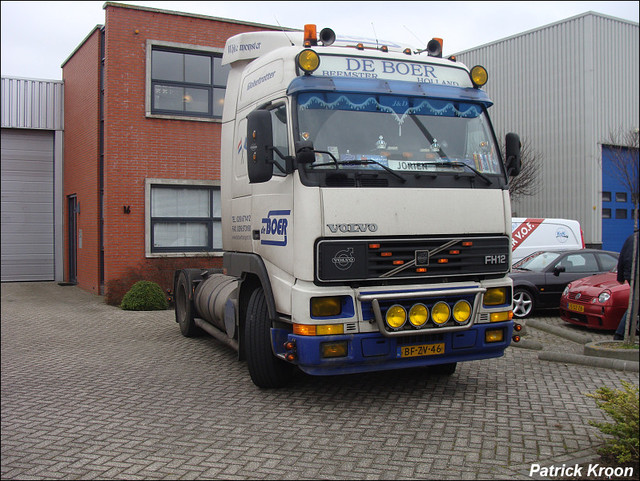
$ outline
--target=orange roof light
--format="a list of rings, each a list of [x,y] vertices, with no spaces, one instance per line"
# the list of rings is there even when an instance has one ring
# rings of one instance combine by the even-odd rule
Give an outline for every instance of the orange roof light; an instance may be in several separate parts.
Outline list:
[[[306,24],[304,27],[304,38],[305,46],[307,45],[307,41],[310,45],[317,45],[317,34],[316,25],[314,24]]]

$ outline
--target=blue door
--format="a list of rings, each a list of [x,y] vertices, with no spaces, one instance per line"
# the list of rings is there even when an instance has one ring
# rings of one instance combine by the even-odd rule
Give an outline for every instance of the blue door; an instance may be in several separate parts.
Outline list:
[[[630,166],[635,162],[635,173],[637,177],[638,150],[615,146],[603,145],[602,150],[602,249],[619,252],[625,240],[633,232],[633,205],[628,185],[620,177],[620,163]]]

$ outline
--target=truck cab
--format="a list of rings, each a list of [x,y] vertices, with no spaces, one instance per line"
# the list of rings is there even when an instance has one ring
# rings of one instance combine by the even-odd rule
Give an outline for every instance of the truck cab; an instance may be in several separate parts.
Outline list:
[[[225,275],[237,281],[237,288],[225,302],[225,323],[242,357],[246,357],[252,379],[261,388],[285,385],[294,367],[313,375],[330,375],[424,366],[453,374],[458,362],[502,356],[513,337],[512,290],[508,274],[511,262],[511,214],[507,180],[520,169],[518,136],[507,135],[507,154],[503,158],[487,112],[492,102],[481,88],[487,73],[480,67],[470,70],[453,58],[441,59],[442,42],[434,39],[424,51],[337,38],[328,28],[318,34],[311,24],[302,32],[265,32],[240,34],[227,40],[223,62],[231,66],[225,99],[222,131],[221,184]]]

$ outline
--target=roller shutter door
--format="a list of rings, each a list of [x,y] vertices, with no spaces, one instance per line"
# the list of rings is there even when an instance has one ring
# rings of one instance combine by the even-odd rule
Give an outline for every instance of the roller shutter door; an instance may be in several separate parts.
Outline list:
[[[1,281],[43,281],[54,280],[54,133],[50,131],[2,129],[1,140]]]

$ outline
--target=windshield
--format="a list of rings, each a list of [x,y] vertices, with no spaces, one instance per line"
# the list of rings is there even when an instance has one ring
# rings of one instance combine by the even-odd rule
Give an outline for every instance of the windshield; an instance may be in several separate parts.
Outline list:
[[[558,258],[561,254],[554,252],[537,252],[520,261],[516,263],[513,267],[524,270],[535,271],[539,272],[544,270],[546,268]]]
[[[489,121],[481,105],[473,103],[407,96],[308,92],[299,94],[297,106],[298,126],[298,140],[311,141],[315,150],[329,153],[316,153],[316,163],[307,165],[307,170],[324,169],[350,169],[382,171],[385,167],[399,173],[436,172],[450,172],[474,171],[486,175],[502,175],[500,156],[493,137]]]

